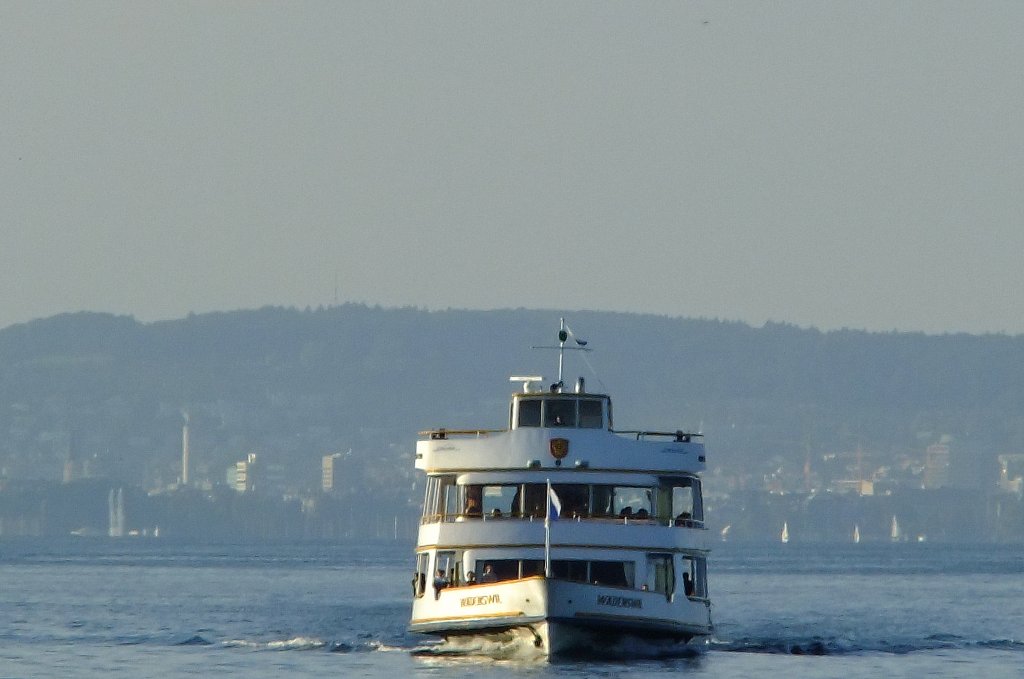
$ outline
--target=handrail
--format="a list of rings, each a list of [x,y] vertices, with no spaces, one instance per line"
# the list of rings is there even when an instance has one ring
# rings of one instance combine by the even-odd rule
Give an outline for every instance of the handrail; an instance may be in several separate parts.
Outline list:
[[[646,431],[639,430],[612,430],[612,433],[619,434],[635,434],[638,441],[647,436],[655,436],[670,437],[674,438],[675,442],[690,442],[692,438],[699,438],[703,437],[703,433],[692,433],[679,430],[672,432]]]
[[[654,517],[647,518],[603,516],[563,516],[558,521],[580,523],[638,525],[690,528],[701,530],[706,529],[703,521],[692,519],[669,519]],[[543,516],[514,514],[510,513],[496,516],[491,514],[458,514],[435,513],[421,516],[420,524],[446,523],[509,521],[543,522]]]
[[[426,430],[418,432],[419,437],[426,437],[432,440],[442,440],[446,439],[450,436],[486,436],[492,433],[500,433],[508,430],[502,429],[451,429],[441,428],[434,430]]]

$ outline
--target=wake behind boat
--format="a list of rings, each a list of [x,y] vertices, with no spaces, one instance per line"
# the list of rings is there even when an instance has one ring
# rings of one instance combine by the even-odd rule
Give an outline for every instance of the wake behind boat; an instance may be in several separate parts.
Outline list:
[[[699,475],[705,468],[704,446],[698,433],[613,430],[610,397],[587,392],[582,378],[571,393],[562,388],[562,364],[569,332],[563,322],[559,335],[559,377],[547,390],[535,389],[540,377],[512,377],[524,387],[512,396],[507,430],[435,430],[422,432],[416,448],[416,467],[427,473],[426,493],[417,545],[410,630],[455,640],[473,637],[525,639],[546,655],[584,652],[632,637],[680,643],[712,633],[706,581],[707,551]]]

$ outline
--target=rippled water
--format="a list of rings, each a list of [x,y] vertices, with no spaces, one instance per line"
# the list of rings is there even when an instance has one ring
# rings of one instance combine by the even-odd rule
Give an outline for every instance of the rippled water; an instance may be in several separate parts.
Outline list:
[[[60,541],[0,540],[0,677],[99,676],[164,677],[211,673],[252,678],[321,673],[394,679],[398,674],[493,677],[521,674],[533,676],[667,676],[685,672],[702,677],[765,676],[776,672],[808,677],[939,676],[1021,676],[1024,652],[1024,551],[1014,548],[898,544],[825,546],[723,544],[715,548],[709,573],[717,635],[707,644],[679,649],[627,641],[601,659],[540,663],[528,648],[495,646],[453,649],[407,634],[411,546],[405,544],[213,546],[169,542],[72,538]]]

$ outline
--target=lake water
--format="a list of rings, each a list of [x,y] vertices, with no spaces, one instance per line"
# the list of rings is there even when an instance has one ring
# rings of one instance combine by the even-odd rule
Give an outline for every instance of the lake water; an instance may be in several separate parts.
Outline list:
[[[69,538],[64,540],[0,540],[0,677],[173,677],[193,675],[242,676],[251,679],[297,675],[384,677],[412,676],[655,677],[686,675],[704,678],[774,676],[813,677],[1007,677],[1024,675],[1024,548],[924,544],[832,545],[716,545],[708,573],[717,633],[710,643],[687,649],[655,649],[640,644],[618,649],[601,661],[540,662],[509,649],[487,649],[499,658],[446,654],[429,639],[407,634],[411,544],[210,546],[151,540]]]

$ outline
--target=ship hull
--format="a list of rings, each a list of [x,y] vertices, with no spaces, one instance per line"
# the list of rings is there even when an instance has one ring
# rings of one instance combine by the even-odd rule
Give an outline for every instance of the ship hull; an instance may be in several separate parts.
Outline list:
[[[464,644],[471,638],[502,642],[516,641],[549,656],[599,653],[626,639],[639,639],[662,643],[679,644],[710,634],[712,629],[707,601],[663,594],[533,577],[513,581],[442,590],[436,598],[418,601],[409,631],[437,636]]]

